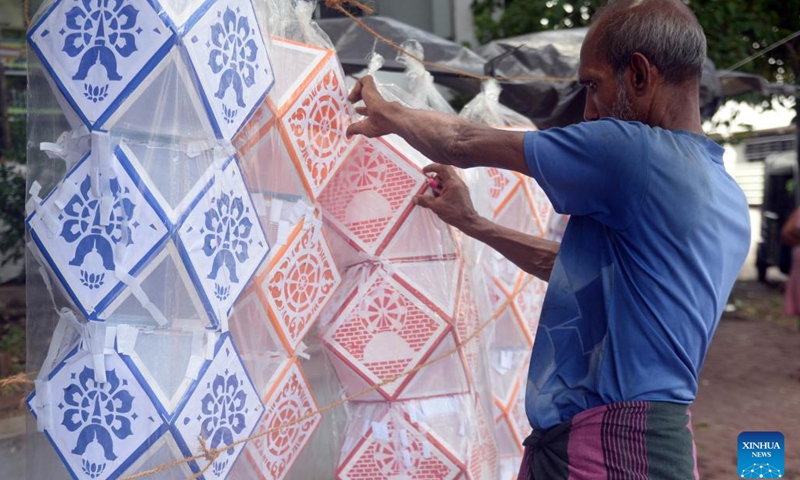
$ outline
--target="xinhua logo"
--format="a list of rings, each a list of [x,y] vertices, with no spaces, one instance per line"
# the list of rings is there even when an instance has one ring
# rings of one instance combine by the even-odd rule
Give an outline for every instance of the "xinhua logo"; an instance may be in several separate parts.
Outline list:
[[[784,478],[784,435],[779,432],[742,432],[738,438],[738,470],[740,478]]]

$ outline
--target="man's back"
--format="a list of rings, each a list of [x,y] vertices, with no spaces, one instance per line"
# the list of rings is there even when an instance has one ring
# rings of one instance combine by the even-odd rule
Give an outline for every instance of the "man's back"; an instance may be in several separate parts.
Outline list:
[[[699,135],[648,127],[640,123],[604,119],[571,127],[527,134],[524,149],[531,173],[543,187],[559,212],[573,214],[551,275],[530,368],[526,408],[533,427],[546,430],[589,408],[623,401],[650,400],[689,404],[697,391],[697,376],[713,333],[749,246],[749,217],[743,193],[723,168],[721,147]]]

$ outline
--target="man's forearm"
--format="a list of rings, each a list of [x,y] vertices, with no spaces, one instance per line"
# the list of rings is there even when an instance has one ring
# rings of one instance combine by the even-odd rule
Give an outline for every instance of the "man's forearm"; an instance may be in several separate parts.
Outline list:
[[[523,233],[497,224],[483,217],[476,217],[456,227],[467,235],[490,246],[516,265],[521,269],[545,281],[549,281],[555,260],[559,250],[559,243]]]
[[[529,174],[523,151],[523,133],[499,130],[454,116],[432,111],[412,109],[393,101],[384,113],[387,121],[392,126],[392,130],[428,158],[437,163],[464,168],[482,166],[503,168]]]

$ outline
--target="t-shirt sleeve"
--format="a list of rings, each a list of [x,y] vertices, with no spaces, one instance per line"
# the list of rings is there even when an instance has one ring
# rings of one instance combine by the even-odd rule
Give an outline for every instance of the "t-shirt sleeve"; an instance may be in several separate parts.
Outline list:
[[[644,125],[608,119],[602,119],[570,126],[526,133],[524,141],[524,154],[532,177],[537,181],[559,213],[591,217],[615,229],[625,229],[639,210],[646,191],[649,167],[645,136],[641,130]]]

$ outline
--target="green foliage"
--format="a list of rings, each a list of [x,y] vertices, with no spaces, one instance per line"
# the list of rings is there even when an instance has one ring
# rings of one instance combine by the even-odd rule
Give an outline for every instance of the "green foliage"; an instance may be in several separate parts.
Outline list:
[[[695,12],[705,31],[708,41],[708,53],[719,69],[725,69],[799,30],[800,30],[800,2],[783,0],[692,0],[689,5]],[[737,69],[741,71],[758,74],[763,76],[772,82],[795,85],[800,74],[800,36]]]
[[[708,41],[708,54],[719,70],[725,69],[800,30],[800,0],[684,0],[693,9],[705,31]],[[606,0],[585,0],[572,3],[566,0],[473,0],[472,5],[478,41],[484,43],[496,39],[538,31],[587,25],[598,8],[605,4]],[[740,71],[762,75],[771,82],[786,84],[797,84],[800,77],[800,36],[737,69]],[[764,98],[752,96],[741,100],[754,104],[760,104]]]
[[[472,5],[477,38],[480,43],[486,43],[494,39],[514,36],[537,31],[586,26],[597,9],[606,2],[602,0],[586,0],[573,2],[561,0],[473,0]]]
[[[5,353],[9,355],[11,360],[11,374],[19,373],[24,371],[26,355],[26,334],[24,320],[24,316],[0,323],[0,353]]]
[[[26,182],[24,176],[11,164],[0,163],[0,266],[22,259],[24,254],[24,246],[25,226],[24,221],[25,213],[24,208],[25,200]]]

